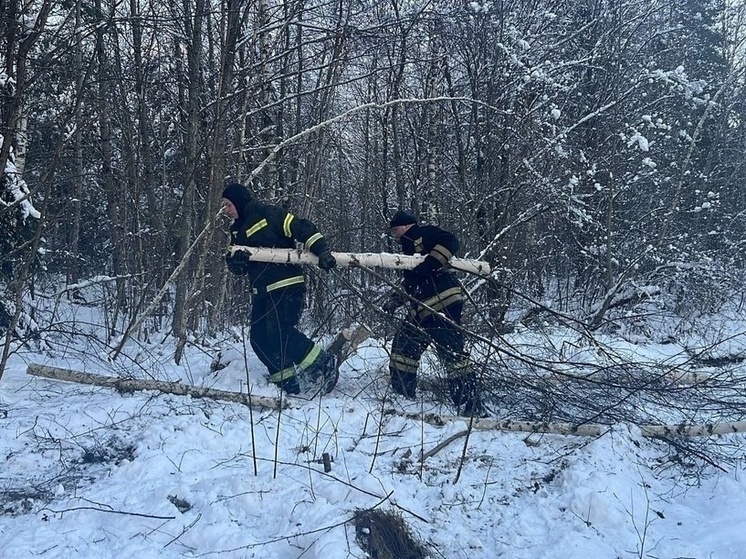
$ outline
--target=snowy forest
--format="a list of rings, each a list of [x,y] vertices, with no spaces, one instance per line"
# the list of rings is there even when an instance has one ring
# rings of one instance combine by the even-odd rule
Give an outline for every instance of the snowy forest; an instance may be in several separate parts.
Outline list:
[[[743,558],[746,486],[746,295],[746,4],[737,0],[0,0],[0,541],[0,557],[206,557],[282,559],[415,559]],[[399,280],[398,270],[358,266],[323,271],[309,264],[301,330],[327,348],[337,333],[366,326],[371,336],[356,341],[333,392],[314,399],[284,401],[247,341],[252,286],[225,268],[231,220],[221,210],[221,192],[232,182],[247,184],[254,196],[314,222],[334,253],[397,253],[388,222],[398,209],[452,232],[460,241],[459,257],[489,264],[490,274],[455,272],[466,295],[462,328],[488,417],[455,417],[444,388],[442,366],[429,349],[420,364],[417,400],[392,397],[387,376],[393,335],[401,316],[384,313],[381,302]],[[378,511],[393,512],[393,532],[411,528],[421,543],[387,553],[371,548]],[[79,377],[44,379],[41,372],[58,368]],[[92,388],[79,381],[87,373],[107,380]]]
[[[99,351],[160,335],[176,340],[172,361],[178,364],[185,348],[246,322],[248,287],[228,275],[224,265],[228,220],[220,214],[220,192],[228,180],[244,182],[258,196],[315,221],[335,251],[396,252],[386,224],[396,209],[404,208],[459,235],[462,256],[490,262],[491,277],[462,277],[471,303],[464,323],[485,354],[483,375],[495,392],[514,366],[551,375],[574,368],[561,347],[540,356],[500,343],[502,334],[560,324],[589,341],[598,333],[672,341],[703,317],[724,310],[741,311],[746,200],[744,44],[746,8],[740,3],[709,0],[574,0],[467,2],[428,0],[357,1],[188,0],[184,2],[8,0],[0,4],[0,115],[2,122],[0,205],[0,331],[4,335],[0,375],[19,340],[40,347],[80,333],[58,317],[49,301],[69,300],[100,307],[104,321]],[[307,330],[327,335],[357,319],[385,325],[377,301],[391,274],[341,269],[328,276],[313,274],[305,322]],[[589,409],[590,398],[557,413],[566,420],[630,419],[612,406]],[[534,400],[541,416],[554,384],[525,386],[524,416]],[[732,358],[715,350],[730,331],[687,356],[699,364]],[[625,359],[593,369],[604,374],[617,367],[645,372],[647,364]],[[96,300],[88,300],[80,287],[99,285]],[[661,316],[676,316],[675,327],[660,328]]]

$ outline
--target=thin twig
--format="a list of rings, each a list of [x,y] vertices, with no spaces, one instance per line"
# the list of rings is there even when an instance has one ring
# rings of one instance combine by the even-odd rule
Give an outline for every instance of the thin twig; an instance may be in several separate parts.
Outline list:
[[[167,547],[171,544],[176,541],[194,526],[201,518],[201,512],[196,517],[188,526],[184,527],[179,535],[175,537],[163,546],[163,548]]]
[[[76,507],[66,509],[58,510],[47,508],[41,510],[48,510],[55,514],[60,514],[82,510],[91,510],[99,512],[126,515],[147,518],[165,520],[172,520],[176,518],[175,516],[161,516],[125,511],[113,510],[109,510],[96,507],[84,506]]]
[[[429,451],[421,455],[420,460],[422,462],[438,453],[446,447],[451,443],[459,438],[467,435],[469,430],[464,430],[456,433],[447,438],[435,447]]]

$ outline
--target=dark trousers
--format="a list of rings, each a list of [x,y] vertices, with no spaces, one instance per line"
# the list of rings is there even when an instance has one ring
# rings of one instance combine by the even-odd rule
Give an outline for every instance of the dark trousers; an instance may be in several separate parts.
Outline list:
[[[250,334],[250,343],[258,357],[267,368],[271,378],[281,372],[284,378],[294,376],[294,365],[300,364],[314,347],[314,343],[296,328],[304,308],[305,296],[305,289],[301,284],[255,295],[252,300]]]
[[[416,387],[416,376],[421,356],[429,345],[433,343],[438,356],[446,370],[449,381],[470,373],[470,358],[464,351],[464,336],[460,328],[446,320],[438,314],[431,314],[421,319],[411,315],[402,322],[392,342],[390,369],[393,384],[400,383],[401,392],[413,398]],[[463,302],[459,301],[445,307],[442,312],[456,324],[460,324],[463,307]]]

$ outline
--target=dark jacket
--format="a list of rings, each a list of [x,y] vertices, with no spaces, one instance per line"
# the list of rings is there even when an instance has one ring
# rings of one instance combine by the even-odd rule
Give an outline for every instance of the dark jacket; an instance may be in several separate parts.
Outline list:
[[[295,248],[297,240],[317,256],[329,249],[323,236],[311,221],[297,217],[280,207],[251,199],[239,212],[239,218],[230,226],[231,245],[274,248]],[[272,290],[304,282],[304,276],[301,266],[294,264],[277,264],[249,260],[247,271],[254,293],[262,294]]]
[[[455,235],[436,226],[430,225],[421,226],[415,223],[400,239],[403,253],[408,255],[419,254],[425,256],[425,260],[413,269],[404,272],[404,287],[408,294],[418,299],[422,300],[460,285],[455,276],[444,265],[459,251],[459,242]]]

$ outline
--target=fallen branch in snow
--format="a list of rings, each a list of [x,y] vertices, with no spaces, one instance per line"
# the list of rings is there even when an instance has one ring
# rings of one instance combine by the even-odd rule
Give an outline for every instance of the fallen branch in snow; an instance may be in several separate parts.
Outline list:
[[[738,422],[716,423],[711,423],[700,425],[689,425],[685,424],[675,425],[641,425],[640,428],[644,436],[651,437],[657,437],[680,436],[693,437],[719,435],[746,432],[746,421],[740,421]]]
[[[146,379],[125,379],[87,373],[61,368],[48,366],[35,363],[29,363],[26,374],[59,380],[112,388],[120,392],[130,392],[146,390],[153,390],[171,394],[189,396],[196,398],[206,398],[239,403],[249,406],[272,409],[280,409],[281,404],[280,399],[222,390],[182,384],[178,382],[162,381]],[[286,402],[282,402],[283,407],[288,407]]]
[[[171,394],[235,402],[250,406],[272,409],[288,408],[288,403],[279,399],[208,388],[204,388],[172,382],[151,380],[122,379],[31,363],[27,366],[27,374],[59,380],[109,387],[121,392],[130,392],[142,390],[154,390]],[[575,424],[563,422],[522,421],[507,419],[474,418],[472,428],[478,430],[496,430],[582,436],[599,436],[613,428],[610,424]],[[746,420],[737,422],[713,423],[698,425],[679,424],[675,425],[639,425],[640,433],[646,437],[667,437],[676,436],[693,437],[721,435],[746,432]],[[432,424],[441,426],[454,421],[469,421],[470,418],[432,414],[409,414],[393,410],[386,410],[387,414],[398,415]]]
[[[598,424],[577,424],[559,422],[551,423],[539,421],[521,421],[508,419],[474,418],[472,428],[476,430],[499,430],[523,432],[567,435],[590,436],[599,436],[612,429],[614,425]],[[693,437],[719,435],[746,432],[746,421],[739,422],[711,423],[700,425],[659,425],[647,424],[638,426],[643,436],[648,437],[665,437],[676,436]],[[443,416],[434,414],[402,413],[395,410],[391,410],[386,413],[405,416],[410,419],[420,420],[433,425],[442,426],[448,423],[458,421],[467,422],[470,418],[458,416]]]
[[[161,520],[173,520],[177,518],[174,516],[162,516],[126,511],[117,510],[91,506],[81,506],[58,510],[49,508],[40,509],[43,511],[47,510],[55,514],[61,514],[83,510],[90,510],[99,512],[124,515]]]
[[[164,549],[173,543],[178,540],[196,524],[201,518],[201,513],[198,513],[194,520],[187,526],[183,527],[181,533],[173,538],[167,543],[163,546],[163,550]]]
[[[429,451],[421,453],[420,462],[424,462],[428,458],[433,456],[446,447],[452,442],[468,434],[468,430],[464,430],[456,433],[447,438],[435,447]]]
[[[559,384],[570,381],[583,382],[598,384],[626,382],[650,382],[632,372],[622,372],[611,376],[607,372],[591,373],[583,375],[555,371],[549,374],[534,377],[530,379],[548,383]],[[696,385],[708,382],[718,382],[741,383],[746,382],[746,377],[720,373],[713,373],[698,371],[687,371],[676,368],[655,377],[647,377],[653,380],[667,381],[679,385]]]
[[[711,374],[699,372],[692,372],[672,371],[659,376],[657,380],[667,381],[675,384],[688,385],[695,385],[712,380],[715,377]],[[567,374],[563,374],[558,380],[569,380],[599,382],[608,382],[609,379],[593,375],[583,376]],[[617,382],[640,382],[640,377],[630,373],[619,375],[611,380]]]
[[[410,255],[386,253],[362,253],[332,252],[339,267],[354,267],[359,266],[389,268],[402,270],[411,269],[423,262],[425,257],[418,255]],[[236,245],[229,248],[230,252],[240,251],[248,253],[250,260],[283,264],[292,263],[317,265],[318,257],[306,250],[275,248],[261,248]],[[483,261],[453,257],[449,262],[448,267],[455,270],[485,276],[490,274],[490,264]]]

